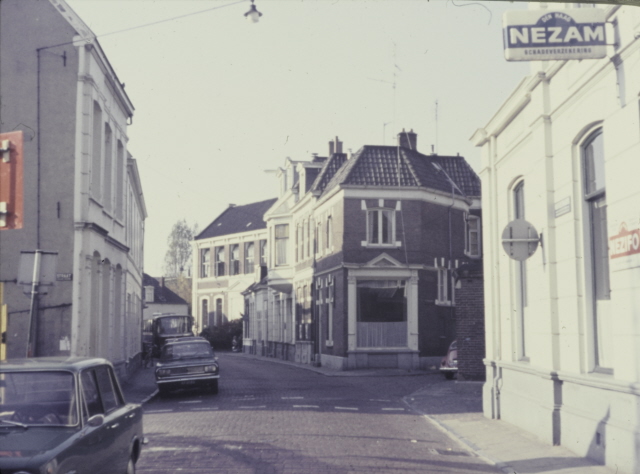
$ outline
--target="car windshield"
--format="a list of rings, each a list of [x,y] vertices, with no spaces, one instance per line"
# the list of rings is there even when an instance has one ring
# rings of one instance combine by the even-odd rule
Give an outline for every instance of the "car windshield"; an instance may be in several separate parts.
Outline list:
[[[179,334],[185,334],[190,332],[190,316],[176,316],[174,317],[165,317],[157,319],[157,330],[158,334],[164,335]]]
[[[206,358],[215,356],[209,342],[203,342],[181,343],[168,345],[163,348],[161,358],[163,360],[173,360],[195,358]]]
[[[0,373],[0,427],[9,426],[49,425],[68,426],[78,425],[78,418],[74,377],[71,373],[63,371],[31,371],[27,372],[10,372]]]

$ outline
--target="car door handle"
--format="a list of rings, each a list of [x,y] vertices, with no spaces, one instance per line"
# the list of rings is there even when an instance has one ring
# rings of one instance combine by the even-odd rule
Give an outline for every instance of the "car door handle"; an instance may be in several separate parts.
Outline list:
[[[110,429],[114,429],[118,427],[119,425],[119,423],[115,423],[109,426]]]
[[[130,418],[128,419],[135,417],[136,415],[135,413],[131,413],[131,414],[126,415],[126,418]]]

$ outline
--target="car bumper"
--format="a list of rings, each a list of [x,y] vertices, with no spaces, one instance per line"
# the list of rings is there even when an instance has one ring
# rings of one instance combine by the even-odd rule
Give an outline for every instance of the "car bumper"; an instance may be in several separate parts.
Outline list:
[[[457,372],[458,370],[458,368],[456,367],[441,367],[438,369],[442,372]]]
[[[216,375],[211,375],[195,377],[181,377],[162,379],[157,379],[156,382],[159,385],[163,385],[178,384],[189,385],[183,382],[206,383],[220,378],[220,374]]]

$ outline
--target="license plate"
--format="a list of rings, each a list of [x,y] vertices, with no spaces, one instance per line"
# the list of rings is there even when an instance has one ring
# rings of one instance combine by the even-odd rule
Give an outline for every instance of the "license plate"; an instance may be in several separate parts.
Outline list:
[[[183,385],[194,385],[195,383],[195,381],[184,381],[180,383]]]

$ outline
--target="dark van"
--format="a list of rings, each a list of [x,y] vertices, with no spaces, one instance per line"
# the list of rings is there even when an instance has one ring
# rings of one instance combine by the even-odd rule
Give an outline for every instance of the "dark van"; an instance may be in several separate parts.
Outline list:
[[[143,342],[145,349],[151,348],[151,356],[156,358],[160,356],[161,349],[167,340],[184,337],[194,336],[193,331],[194,320],[192,316],[172,313],[155,313],[149,318],[145,319],[143,326]]]

